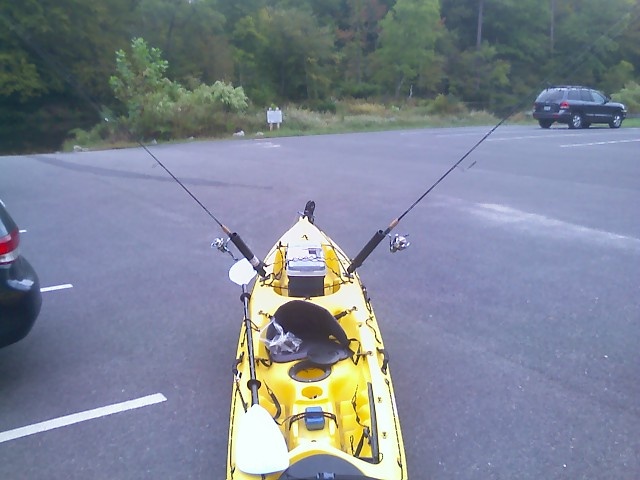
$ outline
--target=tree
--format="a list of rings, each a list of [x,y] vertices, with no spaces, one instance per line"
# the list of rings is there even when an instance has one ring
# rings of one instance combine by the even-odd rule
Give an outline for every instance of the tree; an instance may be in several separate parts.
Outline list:
[[[199,82],[209,83],[219,79],[231,79],[233,75],[233,58],[228,34],[225,30],[225,18],[219,11],[219,2],[215,0],[141,0],[136,12],[137,16],[141,21],[140,35],[152,44],[160,47],[170,66],[168,74],[171,78],[181,81],[191,78]]]
[[[22,0],[0,2],[0,147],[4,152],[32,151],[57,149],[71,128],[88,127],[98,120],[99,105],[113,100],[107,81],[113,67],[113,50],[127,44],[134,0]]]
[[[294,100],[322,98],[327,93],[332,82],[334,59],[334,33],[327,27],[321,27],[307,9],[293,7],[288,9],[274,8],[263,8],[254,18],[241,20],[233,38],[243,41],[237,43],[236,59],[247,61],[238,65],[239,70],[246,73],[242,80],[250,90],[264,90],[276,92],[279,97]],[[246,72],[258,71],[260,75],[248,79]]]
[[[637,0],[615,0],[607,3],[606,8],[597,0],[567,0],[556,4],[556,46],[553,65],[548,70],[557,74],[550,81],[589,84],[598,86],[609,68],[625,59],[619,56],[618,41],[621,34],[632,35],[633,26],[628,23],[634,4],[638,9]],[[636,29],[638,24],[636,16]]]
[[[160,48],[149,47],[146,41],[142,38],[134,38],[131,43],[131,53],[127,54],[123,49],[116,51],[116,74],[110,77],[109,83],[117,99],[128,106],[129,116],[135,116],[145,96],[163,90],[169,94],[173,84],[166,79],[165,74],[169,66],[168,62],[163,59]]]
[[[116,52],[116,74],[110,78],[110,83],[116,97],[127,107],[127,116],[119,120],[137,137],[147,138],[158,135],[168,138],[178,138],[212,131],[212,125],[217,123],[220,128],[228,128],[225,121],[227,114],[240,112],[247,108],[247,99],[241,87],[235,88],[231,85],[217,80],[213,85],[201,84],[192,90],[187,89],[177,82],[172,81],[164,76],[170,65],[163,57],[160,49],[149,46],[143,38],[134,38],[131,43],[130,53],[120,50]]]
[[[14,96],[24,102],[47,94],[60,95],[77,95],[78,88],[101,100],[110,94],[106,80],[111,67],[113,49],[126,44],[126,38],[123,34],[129,24],[126,19],[129,12],[130,0],[115,0],[108,2],[97,0],[26,0],[18,2],[3,2],[0,10],[0,54],[5,68],[0,71],[0,94]]]
[[[398,0],[396,4],[387,14],[381,23],[380,47],[376,53],[378,69],[377,79],[388,88],[393,89],[396,98],[405,84],[410,84],[419,80],[422,86],[428,90],[434,88],[440,81],[440,74],[436,72],[430,77],[421,76],[429,67],[437,61],[435,49],[436,42],[442,31],[442,25],[440,19],[439,0]]]
[[[369,81],[370,73],[370,54],[375,51],[378,41],[380,28],[379,24],[381,19],[385,16],[389,9],[378,0],[348,0],[344,3],[347,8],[343,17],[338,25],[337,36],[342,74],[347,92],[356,95],[364,94],[372,88],[363,84]]]
[[[474,46],[450,60],[448,68],[449,87],[450,93],[459,98],[464,99],[477,109],[486,109],[493,110],[502,108],[505,102],[504,93],[510,82],[509,76],[510,68],[509,63],[499,58],[495,47],[489,45],[488,42],[484,42],[479,51]]]

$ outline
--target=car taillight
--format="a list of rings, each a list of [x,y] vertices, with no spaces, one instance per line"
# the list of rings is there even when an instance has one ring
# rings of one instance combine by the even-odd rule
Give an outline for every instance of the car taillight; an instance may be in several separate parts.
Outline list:
[[[20,239],[19,234],[18,228],[16,228],[7,235],[0,237],[0,265],[10,263],[14,261],[18,258],[19,254],[18,248]]]
[[[569,109],[569,103],[567,101],[563,101],[560,105],[560,109]]]

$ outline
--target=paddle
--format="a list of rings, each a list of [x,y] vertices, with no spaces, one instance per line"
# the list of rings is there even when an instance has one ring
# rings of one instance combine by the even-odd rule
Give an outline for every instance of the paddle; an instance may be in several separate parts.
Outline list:
[[[289,465],[289,459],[288,450],[283,436],[278,426],[266,409],[259,405],[258,391],[261,385],[256,376],[251,323],[248,313],[248,301],[249,297],[246,287],[256,274],[254,268],[247,259],[242,259],[234,264],[229,271],[229,277],[231,281],[241,286],[244,311],[244,320],[250,370],[250,379],[247,384],[251,390],[252,405],[243,416],[239,419],[236,433],[235,446],[236,465],[244,473],[255,475],[261,475],[285,470]]]
[[[289,459],[287,447],[283,436],[277,425],[267,410],[258,404],[253,404],[238,422],[237,431],[235,441],[235,456],[237,468],[242,472],[253,475],[259,475],[282,471],[289,467]]]

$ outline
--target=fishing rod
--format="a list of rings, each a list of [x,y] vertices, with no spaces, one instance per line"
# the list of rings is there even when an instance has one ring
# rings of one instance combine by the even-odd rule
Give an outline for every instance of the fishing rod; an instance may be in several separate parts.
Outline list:
[[[258,259],[237,232],[233,232],[218,219],[172,172],[169,168],[154,155],[140,140],[136,140],[137,144],[179,185],[207,214],[221,228],[223,232],[249,262],[257,273],[264,278],[266,275],[264,263]],[[67,74],[65,69],[50,55],[41,49],[37,43],[33,41],[18,27],[1,13],[0,19],[31,49],[46,63],[48,67],[75,90],[98,114],[106,123],[112,121],[109,117],[104,115],[98,104],[91,97],[79,83],[75,81],[71,75]],[[213,246],[224,252],[232,253],[226,248],[226,242],[220,243],[214,242]],[[131,135],[131,130],[127,129]]]
[[[454,170],[478,147],[501,125],[514,114],[511,113],[497,124],[480,140],[470,149],[456,162],[434,183],[406,210],[399,216],[391,221],[388,227],[384,230],[378,230],[353,260],[347,269],[348,274],[352,274],[361,265],[383,239],[389,235],[390,233],[407,214],[414,208],[440,183]],[[402,237],[397,237],[396,242],[401,241]],[[398,249],[404,249],[402,248],[395,247]]]
[[[249,262],[257,273],[264,278],[266,274],[264,263],[256,257],[237,232],[233,232],[219,220],[215,216],[168,168],[142,143],[138,142],[139,145],[168,173],[184,190],[218,225],[229,239]],[[215,242],[211,245],[224,252],[228,252],[233,256],[226,246],[226,242],[221,243]]]
[[[447,170],[415,201],[400,215],[392,220],[386,229],[376,231],[372,237],[351,262],[347,269],[348,274],[353,274],[357,268],[359,268],[385,237],[390,236],[390,233],[408,213],[412,210],[432,191],[473,152],[502,125],[510,118],[517,113],[525,102],[520,102],[464,154]],[[579,63],[602,38],[608,37],[613,30],[617,29],[625,21],[632,21],[640,15],[640,5],[639,3],[636,13],[627,12],[595,40],[589,45],[564,68],[563,71],[570,71]],[[395,238],[391,240],[390,247],[392,252],[404,249],[409,245],[405,238],[396,234]],[[477,162],[474,160],[466,169],[472,168]],[[548,86],[549,82],[546,80],[541,83]],[[624,30],[620,29],[618,35]]]

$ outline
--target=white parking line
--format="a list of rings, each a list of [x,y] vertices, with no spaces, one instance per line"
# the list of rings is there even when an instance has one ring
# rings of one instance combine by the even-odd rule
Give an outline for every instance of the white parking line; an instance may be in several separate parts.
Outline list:
[[[500,137],[490,138],[486,140],[488,141],[494,142],[497,141],[523,140],[528,139],[536,139],[557,138],[561,134],[559,133],[557,134],[543,134],[523,136],[513,137]],[[577,133],[571,134],[563,133],[562,135],[563,137],[572,136],[580,136],[585,134]]]
[[[477,130],[472,132],[454,133],[450,133],[436,134],[435,136],[439,138],[457,137],[466,136],[481,136],[489,131],[489,129],[485,130]]]
[[[163,402],[167,400],[165,396],[159,393],[120,403],[81,412],[57,418],[50,420],[0,433],[0,443],[39,433],[106,416]]]
[[[61,290],[66,289],[73,288],[73,284],[61,284],[63,285],[58,285],[54,286],[44,287],[39,290],[42,292],[47,292]]]
[[[481,203],[472,205],[468,210],[477,215],[494,222],[509,226],[515,229],[539,236],[545,236],[555,238],[572,240],[581,240],[596,243],[602,245],[636,251],[640,251],[640,238],[616,233],[567,222],[543,215],[523,211],[503,205]]]
[[[594,142],[577,144],[570,144],[560,145],[560,147],[565,148],[571,147],[592,146],[601,145],[616,144],[623,143],[640,142],[640,139],[632,139],[628,140],[605,141],[598,142]]]

